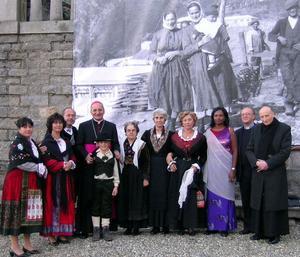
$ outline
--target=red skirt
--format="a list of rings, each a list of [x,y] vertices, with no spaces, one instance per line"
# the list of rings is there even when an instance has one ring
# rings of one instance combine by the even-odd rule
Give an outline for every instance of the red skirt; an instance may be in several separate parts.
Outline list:
[[[55,189],[57,193],[57,197],[59,197],[60,187],[60,175],[56,174],[57,178],[57,182],[55,188],[53,188],[52,182],[54,174],[48,173],[47,177],[46,182],[44,202],[44,218],[42,236],[71,236],[75,229],[75,202],[74,185],[73,178],[70,174],[66,177],[66,181],[67,207],[65,211],[61,208],[59,204],[56,208],[53,203],[52,192]],[[57,199],[58,204],[61,199]]]
[[[40,232],[42,227],[43,212],[42,211],[43,207],[42,202],[42,192],[38,185],[38,178],[36,172],[26,172],[17,168],[8,171],[5,177],[3,188],[0,223],[0,233],[4,235],[11,235],[28,234],[38,232]]]

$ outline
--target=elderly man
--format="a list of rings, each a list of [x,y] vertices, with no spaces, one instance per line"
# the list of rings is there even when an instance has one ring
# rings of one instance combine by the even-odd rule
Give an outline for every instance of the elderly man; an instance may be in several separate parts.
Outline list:
[[[75,110],[70,107],[66,107],[63,111],[63,115],[64,119],[66,122],[66,127],[64,128],[63,135],[66,138],[71,142],[72,146],[74,146],[76,144],[77,134],[78,133],[77,128],[73,126],[74,122],[75,124],[76,114]]]
[[[293,116],[300,117],[300,47],[300,20],[298,14],[299,5],[298,0],[287,0],[285,4],[285,8],[288,13],[288,17],[278,21],[268,36],[269,40],[273,42],[277,42],[276,59],[280,67],[284,84],[287,90],[287,96],[285,100],[285,114]]]
[[[78,135],[77,140],[77,148],[81,155],[84,161],[82,169],[82,180],[81,193],[79,197],[80,220],[82,233],[82,237],[87,237],[92,225],[91,220],[91,216],[90,211],[92,199],[93,165],[93,161],[92,152],[97,148],[95,143],[96,139],[99,135],[104,133],[112,139],[111,144],[112,150],[116,159],[120,159],[120,147],[117,132],[116,125],[104,119],[105,110],[103,104],[99,101],[94,101],[91,105],[90,112],[92,116],[92,119],[84,122],[79,125]]]
[[[271,108],[267,106],[263,106],[259,112],[259,116],[262,122],[254,127],[251,136],[247,149],[246,155],[252,168],[251,199],[250,205],[252,210],[252,229],[255,234],[249,239],[254,240],[258,240],[262,238],[268,238],[269,244],[277,244],[280,240],[280,235],[289,234],[288,211],[288,200],[287,177],[285,163],[289,156],[291,147],[291,127],[277,120],[274,113]]]
[[[245,154],[247,146],[249,142],[252,130],[254,126],[255,115],[255,111],[250,107],[246,107],[241,110],[241,119],[243,126],[235,131],[237,137],[238,149],[237,177],[240,185],[241,194],[244,219],[243,218],[244,227],[240,234],[246,234],[250,233],[251,210],[250,207],[251,182],[252,167],[251,166]]]
[[[64,119],[66,122],[66,126],[63,131],[63,137],[69,140],[72,146],[73,151],[77,160],[77,165],[75,170],[74,171],[75,190],[76,194],[76,198],[79,196],[80,192],[80,184],[82,172],[82,170],[80,167],[80,155],[77,149],[76,142],[77,144],[77,138],[78,132],[77,128],[72,125],[75,123],[76,115],[76,111],[71,107],[66,107],[63,111],[62,115],[63,115]],[[80,226],[79,222],[80,214],[78,206],[76,209],[76,214],[75,225],[76,231],[74,232],[74,236],[80,236]],[[78,199],[75,200],[78,202]]]

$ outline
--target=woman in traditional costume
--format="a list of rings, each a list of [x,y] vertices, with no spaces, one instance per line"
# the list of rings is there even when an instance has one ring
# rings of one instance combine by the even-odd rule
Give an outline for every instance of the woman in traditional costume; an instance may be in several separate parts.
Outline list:
[[[149,170],[149,152],[145,142],[136,137],[139,131],[139,128],[136,122],[127,122],[124,127],[126,138],[121,148],[121,159],[122,171],[120,180],[119,209],[119,220],[120,226],[126,228],[125,234],[127,235],[131,234],[136,235],[140,233],[139,229],[147,226],[148,212],[148,202]]]
[[[175,12],[171,11],[165,13],[163,16],[163,28],[155,33],[154,33],[150,48],[152,53],[153,67],[150,79],[149,88],[150,95],[149,100],[151,106],[157,108],[161,108],[167,111],[170,118],[168,125],[169,130],[175,130],[175,123],[178,113],[184,110],[193,110],[193,99],[189,73],[187,63],[182,54],[182,32],[176,27],[177,20]]]
[[[66,124],[62,115],[55,113],[47,118],[47,133],[42,144],[47,147],[47,151],[44,156],[44,161],[49,171],[44,190],[44,221],[42,234],[48,237],[49,243],[54,246],[58,245],[58,243],[69,243],[69,240],[65,237],[72,236],[74,231],[75,213],[75,191],[72,171],[76,166],[71,143],[62,138],[62,132]]]
[[[195,228],[200,227],[204,227],[206,223],[204,203],[204,188],[202,172],[202,167],[206,160],[207,145],[205,136],[194,128],[197,120],[196,114],[192,112],[181,112],[179,117],[182,128],[177,132],[172,135],[171,140],[170,152],[167,157],[168,167],[170,174],[170,179],[168,191],[168,221],[171,229],[180,229],[181,234],[187,230],[190,235],[195,235]],[[199,199],[199,203],[197,207],[197,195]]]
[[[161,228],[162,228],[163,233],[168,233],[169,229],[167,221],[167,206],[168,200],[167,196],[168,192],[169,174],[167,170],[166,157],[169,151],[170,144],[170,140],[172,133],[165,127],[165,123],[167,119],[167,114],[165,110],[161,109],[156,109],[153,114],[154,127],[150,129],[145,131],[141,138],[144,142],[145,141],[150,154],[150,174],[149,197],[149,223],[152,227],[151,233],[155,234],[159,233]]]
[[[215,35],[214,40],[220,48],[221,53],[218,57],[218,61],[212,70],[208,70],[209,62],[207,54],[203,52],[204,45],[212,39],[199,32],[199,30],[207,30],[211,32],[208,28],[209,24],[208,20],[204,17],[202,8],[198,1],[191,1],[187,7],[187,12],[191,22],[191,24],[182,30],[182,38],[183,54],[188,60],[191,83],[194,91],[195,107],[195,111],[200,113],[206,110],[210,110],[218,106],[230,106],[233,100],[237,99],[237,90],[236,81],[230,62],[232,62],[230,48],[229,50],[228,43],[229,37],[224,24],[226,0],[221,0],[220,3],[218,19],[222,24]],[[207,8],[207,12],[210,9],[214,10],[215,8]]]
[[[47,169],[43,164],[41,158],[41,153],[38,146],[31,137],[33,132],[33,121],[27,117],[19,118],[16,123],[18,130],[16,137],[10,146],[9,157],[9,167],[4,180],[2,198],[1,210],[0,231],[1,235],[9,235],[11,240],[11,247],[10,256],[27,256],[27,254],[37,254],[40,252],[33,248],[30,239],[30,234],[40,232],[42,228],[43,213],[42,192],[40,185],[39,177],[47,177]],[[24,244],[23,248],[20,247],[18,238],[19,234],[24,234]]]
[[[235,212],[235,185],[234,185],[236,174],[237,152],[237,140],[233,129],[229,125],[229,120],[228,113],[224,107],[216,107],[211,114],[211,121],[210,128],[204,133],[207,139],[208,146],[207,157],[207,161],[204,168],[204,182],[206,183],[207,193],[207,208],[208,228],[207,233],[220,232],[221,236],[227,236],[229,231],[235,230],[237,226]]]

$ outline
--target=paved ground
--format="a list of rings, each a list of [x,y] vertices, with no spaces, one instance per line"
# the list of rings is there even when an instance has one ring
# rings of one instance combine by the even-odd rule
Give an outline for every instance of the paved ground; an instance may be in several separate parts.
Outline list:
[[[186,235],[181,236],[174,233],[165,236],[161,234],[157,235],[151,235],[147,229],[140,236],[126,236],[122,234],[123,229],[114,233],[115,237],[115,241],[109,242],[102,241],[96,242],[92,242],[90,238],[84,240],[80,239],[73,239],[69,245],[60,245],[56,247],[48,245],[46,240],[36,234],[33,238],[34,245],[43,253],[34,256],[41,257],[47,256],[54,257],[117,257],[117,256],[128,257],[140,256],[155,257],[300,257],[300,223],[290,225],[290,235],[284,236],[279,244],[275,245],[269,245],[263,240],[254,242],[249,239],[249,235],[240,235],[236,233],[231,234],[226,238],[216,235],[205,235],[200,232],[194,237]],[[9,242],[7,237],[0,236],[0,257],[8,256]]]

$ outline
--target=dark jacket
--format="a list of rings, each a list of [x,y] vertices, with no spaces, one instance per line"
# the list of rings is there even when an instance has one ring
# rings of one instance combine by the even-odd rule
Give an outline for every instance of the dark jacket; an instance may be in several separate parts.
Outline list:
[[[285,124],[280,122],[276,130],[272,143],[275,154],[269,155],[266,161],[269,168],[267,171],[257,172],[256,169],[257,154],[259,151],[258,147],[260,140],[265,140],[261,136],[261,128],[262,124],[258,124],[253,128],[249,144],[247,148],[246,155],[252,168],[251,200],[251,208],[259,211],[263,203],[264,207],[264,211],[269,211],[286,210],[288,207],[288,199],[287,176],[285,163],[290,154],[291,148],[291,127]]]
[[[252,169],[250,164],[247,158],[245,153],[246,153],[247,146],[249,142],[251,136],[251,132],[253,128],[253,127],[248,130],[248,132],[242,125],[242,127],[236,130],[235,133],[237,138],[238,150],[238,156],[236,170],[237,168],[237,179],[239,182],[241,178],[245,176],[250,178],[251,176]],[[249,134],[245,133],[249,132]]]
[[[279,20],[278,20],[273,29],[269,32],[268,36],[268,40],[272,42],[277,42],[276,53],[276,60],[277,64],[279,62],[280,52],[282,47],[292,48],[293,45],[292,45],[288,43],[287,46],[282,46],[278,40],[277,41],[278,36],[286,37],[286,30],[288,23],[289,25],[288,19],[287,17]],[[298,31],[296,40],[297,42],[295,43],[299,43],[300,41],[300,17],[298,17],[298,20],[294,30]]]
[[[79,126],[77,140],[77,148],[83,158],[85,158],[88,154],[84,146],[86,144],[95,144],[96,136],[97,138],[96,132],[93,127],[93,125],[94,119],[83,122]],[[115,124],[105,120],[103,126],[100,133],[104,133],[109,136],[112,140],[112,151],[116,150],[120,152],[120,147],[118,137],[116,126]]]

